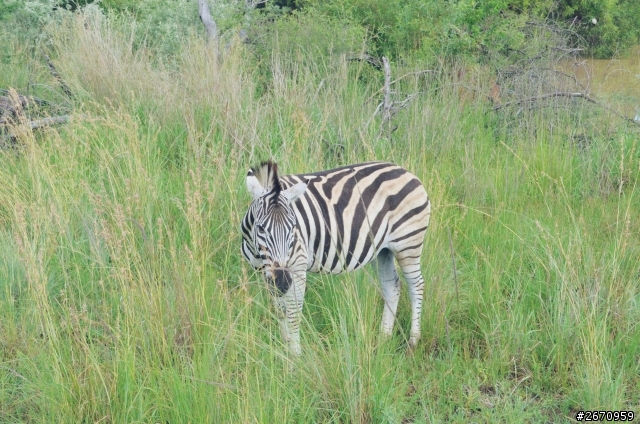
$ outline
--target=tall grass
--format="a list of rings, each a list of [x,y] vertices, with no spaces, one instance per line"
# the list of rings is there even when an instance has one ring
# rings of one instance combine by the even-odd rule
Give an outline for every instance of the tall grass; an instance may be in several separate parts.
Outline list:
[[[423,93],[395,118],[396,131],[387,137],[374,114],[380,84],[362,64],[300,52],[295,60],[284,60],[275,49],[271,57],[253,57],[239,44],[226,51],[222,61],[207,44],[192,38],[171,62],[132,43],[134,28],[93,15],[82,15],[52,29],[56,65],[77,95],[78,117],[70,125],[38,134],[19,130],[18,149],[0,152],[0,376],[0,419],[9,422],[510,422],[569,421],[576,410],[640,410],[640,286],[639,133],[621,124],[612,135],[589,126],[590,144],[579,149],[555,131],[563,116],[531,115],[536,132],[512,131],[490,112],[482,97],[461,96],[453,76],[442,69],[427,81],[406,79],[404,90]],[[421,344],[412,352],[405,350],[409,313],[407,298],[401,301],[395,337],[385,342],[378,334],[382,303],[373,269],[335,277],[310,275],[304,313],[302,358],[291,358],[282,344],[266,288],[239,255],[239,223],[250,199],[244,190],[244,169],[267,156],[276,159],[285,172],[305,172],[358,161],[387,160],[402,164],[422,179],[435,207],[422,264],[427,283]],[[574,111],[565,118],[567,127],[582,125]],[[477,89],[489,91],[480,74]]]

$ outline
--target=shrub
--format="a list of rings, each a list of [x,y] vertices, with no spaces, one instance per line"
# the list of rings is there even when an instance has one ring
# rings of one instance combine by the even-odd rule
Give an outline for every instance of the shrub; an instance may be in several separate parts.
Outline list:
[[[367,29],[373,41],[372,48],[372,53],[378,55],[385,55],[396,57],[406,51],[428,51],[435,47],[432,42],[441,37],[437,36],[446,32],[449,25],[449,13],[450,5],[442,2],[413,0],[409,1],[393,0],[329,0],[325,1],[307,0],[300,3],[306,8],[312,8],[324,15],[350,21],[361,25]]]
[[[559,17],[574,25],[581,36],[585,39],[589,54],[598,58],[612,57],[618,51],[627,49],[640,40],[640,3],[635,0],[609,0],[603,1],[581,0],[567,0],[559,3],[558,8]]]
[[[315,8],[310,8],[303,11],[285,15],[275,20],[271,18],[273,14],[265,15],[254,22],[250,28],[250,39],[257,56],[261,62],[270,68],[272,57],[277,57],[286,62],[302,56],[310,59],[323,66],[330,66],[331,59],[341,55],[354,56],[362,52],[365,44],[366,32],[361,26],[344,19],[340,19],[321,14]]]
[[[313,8],[326,16],[349,20],[367,28],[373,40],[372,53],[394,57],[410,54],[422,57],[445,54],[449,56],[477,56],[484,46],[499,47],[506,41],[515,40],[524,36],[511,24],[530,17],[551,18],[575,28],[583,38],[590,54],[599,57],[609,57],[619,50],[627,49],[640,39],[640,3],[636,0],[608,0],[600,2],[591,0],[491,0],[482,2],[463,0],[444,2],[432,0],[301,0],[297,5],[306,8]],[[489,46],[491,41],[499,41],[498,46]]]
[[[100,4],[105,12],[114,14],[127,20],[135,20],[137,28],[135,32],[136,44],[149,46],[167,55],[172,55],[176,53],[190,33],[198,29],[198,23],[197,3],[189,0],[181,0],[160,2],[151,0],[132,1],[120,0],[106,0]]]

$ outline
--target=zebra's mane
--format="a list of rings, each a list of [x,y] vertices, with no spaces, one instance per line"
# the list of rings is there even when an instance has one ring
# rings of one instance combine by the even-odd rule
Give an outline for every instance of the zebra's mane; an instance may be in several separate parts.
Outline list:
[[[278,168],[276,163],[269,160],[262,163],[256,168],[251,168],[251,170],[262,186],[266,189],[268,189],[273,196],[272,198],[277,199],[282,189],[278,174]]]

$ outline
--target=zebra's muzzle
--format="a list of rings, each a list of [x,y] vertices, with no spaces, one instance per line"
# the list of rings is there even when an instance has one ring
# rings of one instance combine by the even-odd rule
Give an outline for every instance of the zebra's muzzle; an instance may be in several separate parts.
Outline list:
[[[270,272],[266,272],[265,274],[267,281],[271,286],[275,286],[281,294],[285,294],[288,290],[292,283],[292,277],[290,271],[283,269],[277,268]]]

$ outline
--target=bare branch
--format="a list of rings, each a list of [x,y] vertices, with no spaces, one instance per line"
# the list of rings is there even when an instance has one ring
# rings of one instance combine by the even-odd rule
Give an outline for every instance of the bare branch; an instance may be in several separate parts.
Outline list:
[[[366,102],[370,101],[373,97],[377,95],[381,92],[383,93],[383,98],[382,102],[378,104],[374,113],[365,126],[366,129],[377,114],[382,111],[382,118],[380,126],[380,135],[386,129],[388,138],[398,127],[391,127],[391,120],[396,113],[407,107],[410,103],[419,93],[414,93],[409,95],[402,101],[395,102],[392,98],[393,93],[391,89],[391,85],[410,75],[419,75],[433,71],[427,70],[408,73],[393,81],[391,79],[391,70],[389,61],[387,57],[383,56],[381,60],[384,73],[384,83],[382,88],[374,93]],[[372,58],[368,56],[349,60],[366,60],[374,64],[380,61],[376,58]]]
[[[51,126],[65,124],[71,121],[71,117],[68,115],[44,118],[26,122],[25,125],[31,131]],[[14,144],[17,138],[17,134],[11,130],[11,125],[0,125],[0,149]]]
[[[204,25],[207,32],[209,42],[216,42],[218,39],[218,31],[216,23],[211,16],[209,6],[206,0],[198,0],[198,9],[200,18]]]
[[[58,72],[55,66],[47,54],[43,52],[44,57],[47,63],[49,69],[53,77],[57,80],[61,87],[63,91],[68,97],[72,98],[73,95],[70,89],[66,83],[62,78]]]
[[[373,66],[378,70],[382,70],[382,63],[379,58],[365,54],[361,54],[363,55],[348,58],[347,60],[350,61],[363,61],[368,63]]]
[[[24,109],[28,107],[29,102],[29,98],[21,95],[11,89],[8,92],[8,96],[0,96],[0,125],[2,125],[12,121],[22,114]]]
[[[434,73],[439,71],[433,70],[420,70],[422,71],[417,71],[408,73],[392,81],[391,80],[391,85],[395,84],[401,80],[409,76],[413,75],[418,76],[433,72]],[[384,87],[383,87],[372,94],[365,102],[366,103],[367,103],[373,99],[373,98],[379,94],[384,91]],[[376,114],[379,113],[377,109]],[[378,68],[381,69],[383,68]]]
[[[585,50],[586,49],[580,48],[569,48],[553,46],[551,48],[555,50],[571,54],[574,54]]]
[[[419,94],[422,94],[419,92],[408,95],[406,99],[400,102],[394,102],[393,108],[393,112],[394,114],[403,109],[407,107],[412,100]]]
[[[422,70],[418,71],[410,72],[392,81],[391,84],[394,84],[405,78],[409,76],[420,76],[429,73],[434,73],[438,71],[434,70],[430,70],[426,69],[428,70]]]
[[[529,103],[529,104],[550,98],[558,97],[577,98],[581,98],[598,106],[605,109],[624,120],[625,120],[637,126],[640,126],[640,121],[636,121],[634,118],[630,118],[618,112],[606,105],[601,103],[585,93],[577,92],[556,92],[538,96],[515,100],[499,105],[494,106],[493,110],[496,111],[505,107],[515,105],[519,105]]]
[[[572,33],[573,35],[574,31],[570,28],[566,29],[561,27],[557,25],[550,25],[546,23],[542,22],[527,21],[526,24],[530,26],[535,26],[543,28],[551,32],[558,33]]]
[[[70,120],[70,116],[65,115],[63,116],[59,116],[39,119],[29,122],[29,129],[33,130],[49,126],[64,124],[68,123]]]
[[[595,104],[597,104],[597,102],[591,98],[591,97],[584,93],[579,92],[575,93],[565,92],[556,92],[539,96],[520,99],[504,103],[504,104],[494,106],[493,110],[496,111],[505,107],[513,105],[529,103],[534,103],[545,99],[557,97],[575,97],[582,98]]]
[[[588,92],[588,87],[584,86],[581,82],[579,82],[575,75],[570,75],[566,73],[556,69],[552,69],[542,68],[541,71],[546,71],[558,74],[572,80],[576,86],[578,86],[582,88],[585,92]]]
[[[383,102],[383,124],[389,122],[391,118],[391,109],[392,105],[391,96],[391,74],[390,65],[387,57],[383,56],[382,58],[384,73],[384,82],[383,91],[384,95]]]

